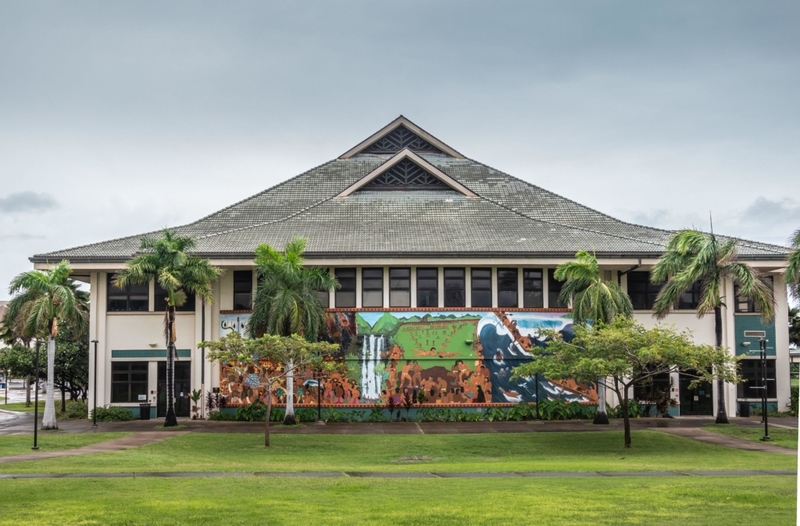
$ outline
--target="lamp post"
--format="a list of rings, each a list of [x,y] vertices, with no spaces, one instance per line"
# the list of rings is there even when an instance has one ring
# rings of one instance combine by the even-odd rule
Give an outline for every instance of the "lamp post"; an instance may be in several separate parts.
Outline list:
[[[93,422],[92,427],[97,428],[96,418],[97,400],[97,348],[98,340],[92,340],[94,348],[94,362],[93,389]]]
[[[37,338],[36,346],[35,363],[35,390],[34,397],[35,395],[34,405],[34,442],[32,448],[34,450],[38,450],[38,401],[39,379],[39,351],[40,343]]]
[[[539,395],[539,373],[536,373],[535,377],[536,387],[536,416],[537,420],[541,420],[540,410],[539,403],[540,402]]]
[[[771,437],[769,436],[768,425],[767,394],[767,346],[766,348],[767,339],[763,337],[759,339],[760,347],[760,353],[762,373],[762,380],[763,384],[761,388],[762,390],[762,417],[764,425],[764,436],[759,440],[764,441],[770,441]]]

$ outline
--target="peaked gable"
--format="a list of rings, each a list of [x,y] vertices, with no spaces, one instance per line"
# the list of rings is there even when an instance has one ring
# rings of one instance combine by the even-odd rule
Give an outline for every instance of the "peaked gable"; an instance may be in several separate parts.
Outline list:
[[[408,149],[404,149],[335,197],[347,197],[358,191],[377,190],[434,190],[455,191],[467,197],[476,198],[476,194],[443,172],[435,166]]]
[[[429,153],[445,155],[459,159],[464,159],[463,155],[436,138],[401,115],[386,126],[363,141],[338,158],[347,159],[359,154],[395,154],[406,149],[416,153]]]

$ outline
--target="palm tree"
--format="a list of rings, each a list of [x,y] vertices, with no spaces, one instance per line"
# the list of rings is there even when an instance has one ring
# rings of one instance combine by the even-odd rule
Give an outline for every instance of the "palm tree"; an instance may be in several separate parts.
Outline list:
[[[697,311],[700,318],[713,311],[715,320],[716,347],[722,347],[722,323],[721,308],[724,304],[724,298],[721,294],[724,279],[731,280],[738,285],[740,295],[754,301],[760,308],[763,320],[771,320],[774,316],[774,300],[772,287],[765,277],[747,265],[737,260],[738,250],[736,239],[721,241],[712,233],[706,234],[696,230],[683,230],[673,235],[667,243],[666,251],[651,271],[652,283],[665,283],[654,303],[653,310],[656,317],[661,320],[668,314],[679,297],[696,283],[700,283],[700,298]],[[725,408],[724,382],[718,378],[718,410],[716,423],[721,424],[729,423]]]
[[[257,270],[259,281],[249,325],[250,336],[258,337],[268,334],[283,336],[299,335],[311,342],[319,341],[326,327],[324,308],[316,294],[317,291],[338,288],[339,284],[325,269],[314,267],[305,267],[303,255],[308,240],[301,238],[295,238],[286,245],[283,253],[267,245],[260,245],[255,249]],[[286,411],[283,424],[292,425],[296,423],[293,405],[294,388],[293,383],[293,364],[291,360],[287,365]]]
[[[57,429],[54,395],[55,340],[58,333],[58,321],[68,321],[75,327],[82,327],[88,319],[88,296],[85,292],[78,290],[78,285],[70,278],[71,268],[67,261],[62,261],[49,270],[41,271],[35,270],[22,273],[13,279],[9,288],[9,293],[17,296],[9,303],[7,315],[9,320],[16,320],[15,326],[20,327],[19,320],[24,320],[20,334],[22,338],[40,337],[47,333],[47,388],[45,408],[42,425],[42,429]]]
[[[559,299],[562,304],[567,305],[572,300],[574,323],[580,325],[590,322],[610,324],[618,315],[631,319],[633,310],[630,299],[617,283],[602,280],[599,265],[595,256],[586,251],[578,251],[576,255],[576,260],[559,265],[554,274],[555,279],[566,282],[562,288]],[[598,393],[598,405],[594,420],[594,424],[609,424],[606,410],[604,379],[598,379],[597,385]]]
[[[221,270],[213,265],[207,260],[190,254],[197,244],[192,237],[178,235],[175,231],[164,230],[159,237],[144,236],[140,242],[140,253],[127,263],[127,268],[115,275],[114,286],[123,287],[133,284],[147,284],[155,280],[167,293],[164,322],[165,336],[167,352],[167,394],[167,408],[164,427],[178,426],[174,408],[174,371],[176,331],[175,320],[176,308],[181,306],[187,301],[187,293],[193,294],[205,303],[213,303],[212,283],[221,275]]]
[[[793,250],[789,257],[788,266],[785,272],[785,280],[792,294],[797,301],[800,301],[800,228],[793,235],[792,239],[790,240]]]

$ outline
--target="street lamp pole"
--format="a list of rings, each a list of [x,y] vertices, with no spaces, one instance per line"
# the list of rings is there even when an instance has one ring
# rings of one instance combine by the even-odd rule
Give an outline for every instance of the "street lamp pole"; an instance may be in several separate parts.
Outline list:
[[[759,339],[760,347],[760,353],[762,373],[762,417],[764,425],[764,436],[759,440],[764,441],[770,441],[771,437],[769,436],[768,425],[767,394],[767,384],[768,380],[767,376],[767,339],[763,337]]]
[[[535,377],[536,387],[536,416],[537,420],[541,420],[540,410],[539,387],[539,373],[536,373]]]
[[[39,351],[40,343],[37,338],[36,344],[35,365],[35,381],[34,420],[34,441],[32,449],[37,450],[39,449],[38,444],[38,401],[39,379]]]
[[[92,427],[97,428],[96,418],[97,400],[97,350],[98,340],[92,340],[94,347],[94,364],[93,387],[93,422]]]

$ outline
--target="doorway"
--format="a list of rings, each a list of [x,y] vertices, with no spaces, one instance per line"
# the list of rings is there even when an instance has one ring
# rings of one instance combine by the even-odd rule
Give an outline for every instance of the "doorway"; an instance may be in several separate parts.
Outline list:
[[[711,384],[707,382],[700,383],[691,390],[688,385],[695,379],[691,376],[681,373],[679,379],[680,416],[713,416],[713,393]],[[693,373],[689,370],[689,374]]]
[[[175,369],[175,397],[176,397],[174,409],[177,417],[186,417],[190,415],[190,400],[191,390],[190,379],[191,361],[174,361]],[[157,417],[166,417],[166,362],[158,362],[158,368],[157,407]]]

